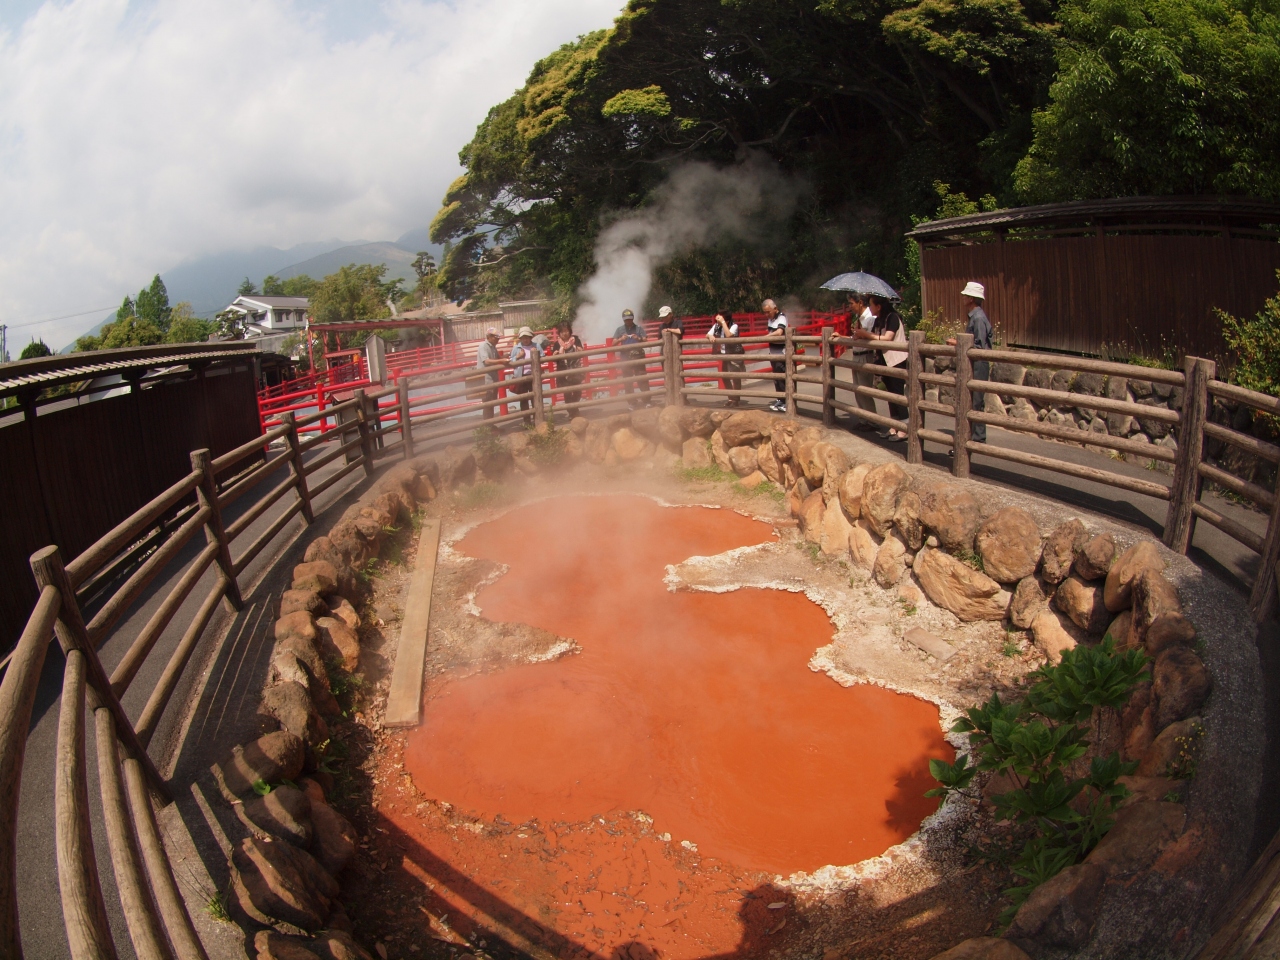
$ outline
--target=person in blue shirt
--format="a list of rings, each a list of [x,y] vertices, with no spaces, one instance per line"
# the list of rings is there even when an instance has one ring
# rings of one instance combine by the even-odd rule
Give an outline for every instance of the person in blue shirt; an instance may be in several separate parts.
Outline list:
[[[623,324],[617,327],[613,336],[613,344],[624,346],[640,344],[646,340],[644,328],[637,323],[633,311],[626,308],[622,314]],[[646,373],[646,356],[643,347],[630,346],[630,349],[624,349],[620,351],[621,358],[631,362],[620,368],[620,372],[623,377],[637,377]],[[640,392],[646,395],[641,404],[648,405],[648,395],[651,389],[647,377],[636,382],[627,382],[624,386],[625,393],[631,395],[638,385]],[[628,401],[633,410],[637,406],[637,401]]]
[[[973,348],[991,350],[993,329],[984,308],[985,292],[984,285],[970,280],[962,290],[962,299],[967,312],[966,332],[974,337]],[[972,380],[990,380],[990,361],[976,359],[972,364]],[[983,443],[987,442],[987,425],[980,423],[972,423],[970,431],[971,440]],[[985,406],[985,393],[972,392],[972,410],[983,411]],[[946,343],[955,346],[956,338],[949,338]]]

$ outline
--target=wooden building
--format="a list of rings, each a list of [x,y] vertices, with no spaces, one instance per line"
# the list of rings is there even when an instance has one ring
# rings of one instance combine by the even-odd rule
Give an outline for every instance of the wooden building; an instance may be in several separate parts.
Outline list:
[[[975,280],[987,288],[986,310],[1005,344],[1088,354],[1127,353],[1221,356],[1224,346],[1215,307],[1237,316],[1253,316],[1280,288],[1280,204],[1236,198],[1165,197],[1111,199],[1015,208],[923,223],[907,234],[920,245],[923,311],[958,320],[964,316],[960,292],[967,281]]]

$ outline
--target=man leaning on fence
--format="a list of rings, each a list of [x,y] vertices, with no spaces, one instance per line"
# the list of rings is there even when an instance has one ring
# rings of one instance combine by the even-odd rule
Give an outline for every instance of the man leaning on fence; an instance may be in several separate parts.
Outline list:
[[[485,339],[478,345],[477,354],[476,369],[485,372],[480,381],[486,388],[482,395],[484,406],[481,414],[484,419],[492,419],[494,415],[494,403],[497,398],[498,371],[505,366],[505,362],[499,358],[497,347],[500,337],[499,331],[494,327],[487,328]]]
[[[992,326],[984,310],[985,292],[983,285],[973,280],[966,284],[961,293],[968,317],[966,332],[974,337],[973,347],[977,349],[992,350]],[[971,379],[985,381],[990,379],[990,361],[976,360],[971,365]],[[987,438],[987,426],[982,423],[971,423],[970,436],[974,442],[986,443]],[[972,410],[984,411],[985,393],[972,392]],[[946,343],[955,346],[956,338],[949,338]]]

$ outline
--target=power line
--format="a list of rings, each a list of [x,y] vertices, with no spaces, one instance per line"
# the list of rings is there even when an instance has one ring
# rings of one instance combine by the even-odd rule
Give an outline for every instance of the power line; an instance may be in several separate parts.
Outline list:
[[[65,319],[69,319],[86,315],[108,311],[115,308],[108,306],[106,307],[96,308],[62,316],[35,321],[8,325],[8,329],[14,329],[39,325]]]

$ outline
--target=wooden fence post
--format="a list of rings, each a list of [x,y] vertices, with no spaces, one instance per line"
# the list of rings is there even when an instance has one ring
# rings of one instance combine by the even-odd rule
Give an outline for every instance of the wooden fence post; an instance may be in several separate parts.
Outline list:
[[[400,428],[402,444],[403,457],[408,460],[414,456],[412,436],[411,413],[409,402],[409,389],[408,378],[403,378],[398,381]]]
[[[207,543],[216,543],[218,547],[217,562],[227,583],[227,588],[224,598],[233,611],[241,610],[244,604],[237,581],[229,543],[222,520],[209,449],[191,451],[190,460],[193,470],[201,473],[201,479],[196,491],[199,507],[208,507],[211,515],[205,525]]]
[[[791,327],[788,323],[784,328],[784,350],[785,390],[784,394],[786,415],[790,417],[795,417],[797,413],[795,398],[795,349]]]
[[[1271,512],[1261,553],[1259,569],[1249,601],[1250,608],[1256,623],[1261,623],[1269,617],[1275,608],[1277,593],[1277,565],[1280,561],[1280,476],[1275,487],[1276,498]]]
[[[300,444],[296,426],[295,412],[289,411],[282,415],[281,420],[287,427],[286,436],[290,451],[291,467],[295,480],[295,490],[301,503],[301,511],[308,526],[314,523],[314,516],[301,454]]]
[[[675,348],[672,355],[672,366],[674,382],[674,391],[671,403],[678,406],[683,406],[685,402],[683,391],[684,385],[683,336],[673,337]]]
[[[834,398],[835,390],[833,383],[835,376],[832,362],[834,355],[832,340],[834,333],[834,327],[822,327],[821,360],[822,421],[825,427],[832,427],[835,423],[835,410],[831,402]]]
[[[533,351],[531,367],[532,375],[532,395],[533,417],[535,425],[541,424],[545,421],[543,368],[541,351],[535,348]]]
[[[955,377],[955,429],[953,437],[953,449],[952,472],[957,478],[966,479],[970,473],[970,457],[966,445],[970,438],[970,424],[968,419],[972,403],[972,397],[969,386],[972,375],[972,365],[967,353],[973,344],[974,338],[972,334],[961,333],[956,336]]]
[[[666,396],[665,405],[674,405],[678,402],[679,390],[679,384],[676,374],[676,366],[677,356],[680,346],[674,329],[664,329],[662,333],[662,352],[664,383]]]
[[[1168,548],[1180,554],[1186,554],[1194,532],[1195,520],[1193,508],[1198,499],[1202,483],[1199,470],[1203,447],[1203,429],[1208,409],[1208,382],[1213,376],[1217,366],[1211,361],[1189,356],[1184,359],[1185,391],[1179,423],[1177,457],[1170,489],[1170,499],[1166,517],[1163,541]]]
[[[372,445],[368,417],[366,395],[362,387],[353,391],[356,401],[356,421],[360,440],[361,456],[364,470],[366,477],[371,477],[374,469]]]
[[[919,405],[922,398],[920,375],[922,371],[922,359],[919,349],[924,342],[924,331],[912,330],[908,338],[907,396],[909,416],[908,420],[906,460],[910,464],[918,464],[922,462],[922,443],[919,434],[923,419],[923,413]]]

